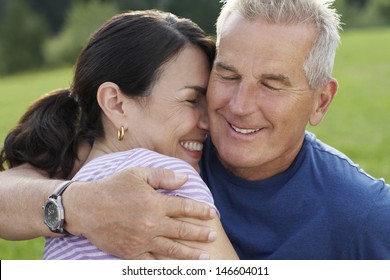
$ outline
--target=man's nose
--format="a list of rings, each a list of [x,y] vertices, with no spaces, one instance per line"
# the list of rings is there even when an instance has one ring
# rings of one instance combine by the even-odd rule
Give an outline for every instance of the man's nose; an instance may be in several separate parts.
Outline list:
[[[252,85],[245,83],[241,82],[237,89],[235,93],[229,102],[230,110],[233,114],[240,116],[249,114],[256,110],[256,87]]]

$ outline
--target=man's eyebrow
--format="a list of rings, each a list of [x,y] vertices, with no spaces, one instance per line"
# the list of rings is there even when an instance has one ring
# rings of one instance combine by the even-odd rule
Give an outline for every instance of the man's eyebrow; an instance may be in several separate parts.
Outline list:
[[[290,79],[286,76],[282,74],[262,74],[260,78],[262,80],[270,80],[279,82],[287,86],[291,86],[291,83]],[[237,73],[237,69],[234,66],[226,64],[223,62],[218,61],[214,63],[216,69],[220,69],[229,71]]]
[[[203,87],[199,86],[186,86],[182,89],[191,89],[195,91],[199,94],[204,95],[206,95],[207,89]]]
[[[236,68],[234,66],[226,64],[223,62],[218,61],[214,63],[216,69],[221,69],[234,72],[238,72]]]
[[[286,76],[282,74],[262,74],[260,78],[262,80],[269,80],[281,82],[283,84],[289,86],[291,86],[291,82],[289,78]]]

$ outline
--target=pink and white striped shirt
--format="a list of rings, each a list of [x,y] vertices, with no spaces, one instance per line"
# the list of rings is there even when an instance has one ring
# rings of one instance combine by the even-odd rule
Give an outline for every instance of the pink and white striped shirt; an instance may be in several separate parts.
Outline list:
[[[210,191],[199,175],[192,166],[182,160],[157,153],[153,151],[141,148],[126,151],[107,154],[94,159],[83,166],[73,179],[77,181],[92,181],[100,179],[130,167],[140,167],[163,168],[169,169],[176,172],[186,173],[190,179],[180,188],[173,191],[157,190],[162,193],[190,198],[199,201],[204,202],[215,208],[213,199]],[[103,252],[83,237],[70,235],[66,235],[58,238],[46,238],[46,242],[43,255],[43,259],[118,259],[117,257]]]

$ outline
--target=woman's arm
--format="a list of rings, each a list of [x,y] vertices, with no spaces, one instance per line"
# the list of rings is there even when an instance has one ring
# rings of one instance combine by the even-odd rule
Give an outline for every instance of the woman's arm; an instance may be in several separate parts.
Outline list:
[[[207,225],[213,228],[217,233],[217,238],[215,242],[211,243],[207,243],[195,242],[191,241],[185,242],[186,245],[197,248],[207,251],[210,255],[210,259],[220,260],[224,259],[225,260],[235,260],[239,259],[222,226],[220,219],[217,217],[212,220],[206,221],[201,221],[197,220],[199,225]],[[189,218],[185,220],[196,224],[196,220]]]
[[[212,228],[216,231],[217,237],[216,241],[211,243],[206,243],[190,241],[179,241],[182,243],[194,248],[198,248],[203,250],[209,253],[210,259],[215,260],[235,260],[239,259],[223,228],[219,217],[215,217],[214,219],[206,221],[202,221],[190,218],[182,219],[185,221],[204,226],[208,226]]]

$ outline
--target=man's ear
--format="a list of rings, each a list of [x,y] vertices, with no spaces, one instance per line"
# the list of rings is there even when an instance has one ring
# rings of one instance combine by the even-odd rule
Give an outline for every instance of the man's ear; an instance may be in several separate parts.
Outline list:
[[[107,118],[113,123],[116,128],[121,128],[119,127],[124,126],[124,122],[125,116],[123,108],[123,101],[122,94],[119,87],[115,83],[109,82],[105,82],[99,86],[97,93],[97,101],[102,110]]]
[[[313,93],[316,94],[316,98],[315,107],[314,106],[313,111],[311,114],[309,122],[312,126],[316,126],[317,125],[321,122],[329,108],[336,94],[338,86],[337,80],[333,78],[331,78],[329,82],[324,86],[322,88],[319,92]]]

